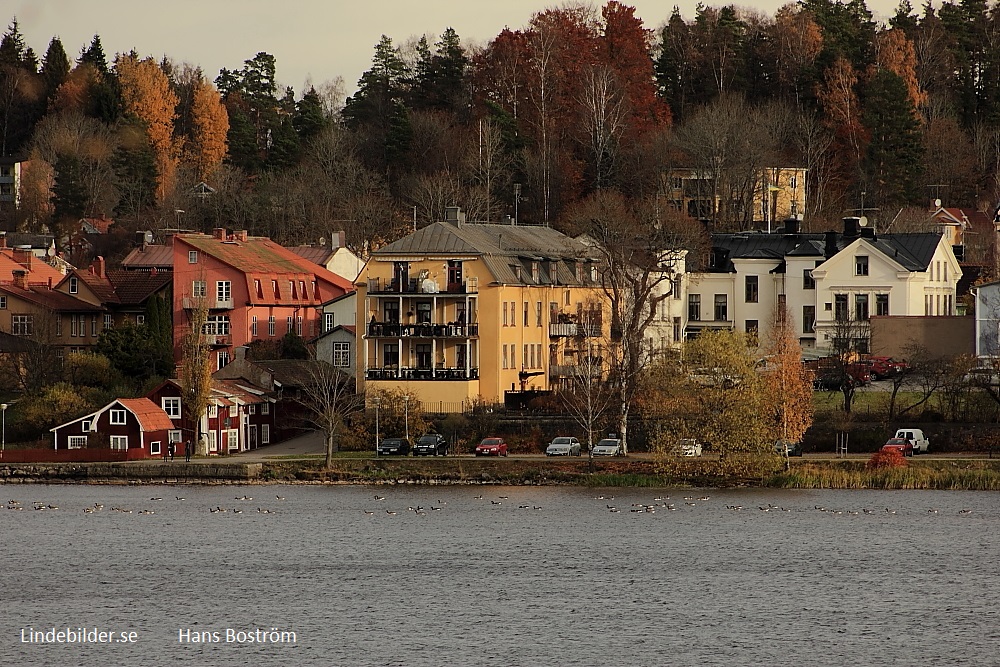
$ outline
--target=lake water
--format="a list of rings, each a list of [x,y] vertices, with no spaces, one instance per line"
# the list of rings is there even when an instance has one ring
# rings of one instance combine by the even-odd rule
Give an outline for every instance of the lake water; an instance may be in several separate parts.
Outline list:
[[[546,487],[16,486],[3,486],[0,504],[17,498],[24,511],[0,510],[3,592],[0,607],[0,664],[5,665],[495,665],[727,665],[1000,665],[1000,606],[996,594],[1000,564],[1000,495],[988,492],[901,492],[732,490],[600,490]],[[112,643],[51,643],[23,641],[51,629],[82,628],[115,633]],[[260,627],[281,643],[225,641]],[[633,503],[657,506],[654,513],[634,511]],[[35,501],[60,509],[32,510]]]

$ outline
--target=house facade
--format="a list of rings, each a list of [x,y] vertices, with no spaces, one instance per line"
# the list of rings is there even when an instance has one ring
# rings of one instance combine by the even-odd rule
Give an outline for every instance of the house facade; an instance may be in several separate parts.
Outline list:
[[[357,338],[357,328],[353,325],[339,325],[326,331],[312,341],[315,351],[315,356],[317,360],[326,362],[353,377],[357,374],[356,360]]]
[[[129,459],[162,456],[170,440],[173,424],[165,412],[149,398],[119,398],[95,412],[52,428],[54,449],[109,448],[115,450],[127,450]]]
[[[266,391],[246,381],[215,379],[212,385],[207,409],[198,429],[205,441],[204,451],[210,454],[225,454],[253,449],[271,443],[274,432],[275,399]],[[169,441],[179,443],[196,439],[195,423],[184,414],[182,402],[182,391],[178,380],[171,379],[163,382],[147,394],[147,398],[162,409],[172,423]]]
[[[203,333],[208,337],[213,353],[213,369],[221,369],[233,359],[235,349],[255,340],[277,340],[291,331],[307,339],[320,334],[322,304],[353,289],[350,282],[302,258],[267,238],[248,236],[244,230],[229,235],[224,229],[217,229],[212,235],[196,234],[179,234],[172,237],[173,258],[172,287],[175,360],[181,360],[181,343],[189,328],[193,310],[203,304],[208,308],[208,320]]]
[[[422,401],[426,409],[442,412],[460,412],[474,400],[503,401],[506,393],[549,389],[574,376],[579,338],[602,341],[608,331],[599,281],[597,255],[586,245],[547,227],[467,223],[458,208],[448,210],[448,220],[428,226],[373,253],[358,279],[358,384],[367,390],[400,389]]]
[[[749,201],[740,201],[738,205],[750,208],[740,216],[758,223],[770,230],[781,225],[781,221],[798,215],[805,211],[807,169],[800,167],[767,167],[757,170],[749,189]],[[730,188],[709,170],[690,168],[674,168],[663,175],[662,191],[663,197],[671,202],[674,208],[697,220],[713,219],[724,208],[730,208],[746,195],[729,192]]]
[[[707,329],[738,329],[766,341],[778,308],[786,308],[803,347],[831,351],[845,335],[867,340],[869,319],[873,316],[947,316],[955,314],[955,295],[962,272],[948,239],[939,233],[877,234],[873,229],[861,227],[858,218],[846,218],[843,232],[808,234],[798,232],[797,220],[789,220],[779,233],[714,234],[709,270],[691,276],[686,297],[688,312],[686,333],[690,338]],[[857,340],[859,351],[865,352],[866,340]]]

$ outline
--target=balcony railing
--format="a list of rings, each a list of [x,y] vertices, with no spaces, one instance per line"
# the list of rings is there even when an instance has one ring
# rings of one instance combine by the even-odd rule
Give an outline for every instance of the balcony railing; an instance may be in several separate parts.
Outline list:
[[[219,300],[214,298],[204,297],[198,297],[184,296],[182,299],[182,308],[192,310],[197,308],[203,303],[209,309],[234,309],[234,303],[232,299],[226,300]]]
[[[231,335],[209,334],[204,334],[203,338],[208,345],[218,347],[227,347],[232,345],[232,339]]]
[[[469,338],[478,336],[478,324],[435,324],[431,323],[405,324],[373,322],[367,325],[366,336],[376,338],[380,337],[395,338]]]
[[[572,364],[550,365],[549,370],[549,377],[555,377],[579,378],[586,377],[599,378],[603,375],[601,363],[599,361],[592,364]]]
[[[479,371],[478,367],[467,369],[463,367],[451,367],[421,368],[407,367],[399,368],[388,367],[384,368],[369,368],[366,372],[366,380],[479,380]]]
[[[572,323],[551,323],[549,326],[549,337],[573,337],[578,336],[593,337],[597,337],[601,335],[601,325],[596,323],[588,323],[584,324]]]
[[[367,282],[367,290],[369,294],[470,294],[478,293],[478,278],[471,277],[461,282],[447,283],[442,286],[433,280],[433,289],[428,285],[422,284],[415,278],[410,278],[404,282],[397,279],[385,281],[378,277],[370,277]]]

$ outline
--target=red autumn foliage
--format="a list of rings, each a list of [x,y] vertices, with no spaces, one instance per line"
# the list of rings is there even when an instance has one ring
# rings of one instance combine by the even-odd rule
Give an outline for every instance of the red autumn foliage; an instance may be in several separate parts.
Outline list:
[[[895,450],[875,452],[870,458],[865,467],[870,470],[890,468],[903,467],[907,467],[907,462],[902,452]]]

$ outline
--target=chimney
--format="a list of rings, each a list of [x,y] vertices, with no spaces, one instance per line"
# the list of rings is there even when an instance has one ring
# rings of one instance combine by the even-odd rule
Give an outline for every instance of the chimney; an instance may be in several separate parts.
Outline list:
[[[213,231],[213,238],[217,240],[226,240],[226,228],[215,228]]]
[[[860,228],[860,234],[861,238],[867,239],[873,241],[877,239],[875,228],[870,226]]]
[[[14,286],[20,289],[27,290],[27,271],[19,269],[12,271],[13,278],[13,282]]]
[[[446,207],[445,212],[445,222],[457,227],[462,225],[465,221],[465,214],[461,211],[460,207],[454,206],[456,207]]]
[[[6,231],[0,232],[0,249],[5,249],[7,248],[6,237],[6,232],[4,232]]]
[[[101,256],[97,256],[94,261],[90,264],[89,270],[92,274],[100,278],[105,278],[105,259]]]
[[[791,217],[784,220],[784,234],[789,235],[794,235],[799,233],[799,222],[797,218]]]
[[[25,245],[16,247],[13,252],[13,260],[20,265],[24,267],[27,271],[31,271],[31,264],[33,256],[30,245]]]
[[[852,241],[859,236],[860,222],[860,218],[856,217],[843,217],[844,230],[843,234],[846,242]]]
[[[235,240],[243,242],[246,242],[248,237],[248,233],[246,229],[235,232]]]
[[[346,231],[343,230],[336,232],[335,236],[337,245],[336,244],[336,248],[342,248],[346,247]]]
[[[838,253],[837,240],[837,232],[833,231],[827,231],[825,234],[825,250],[824,254],[826,259],[829,259]]]

